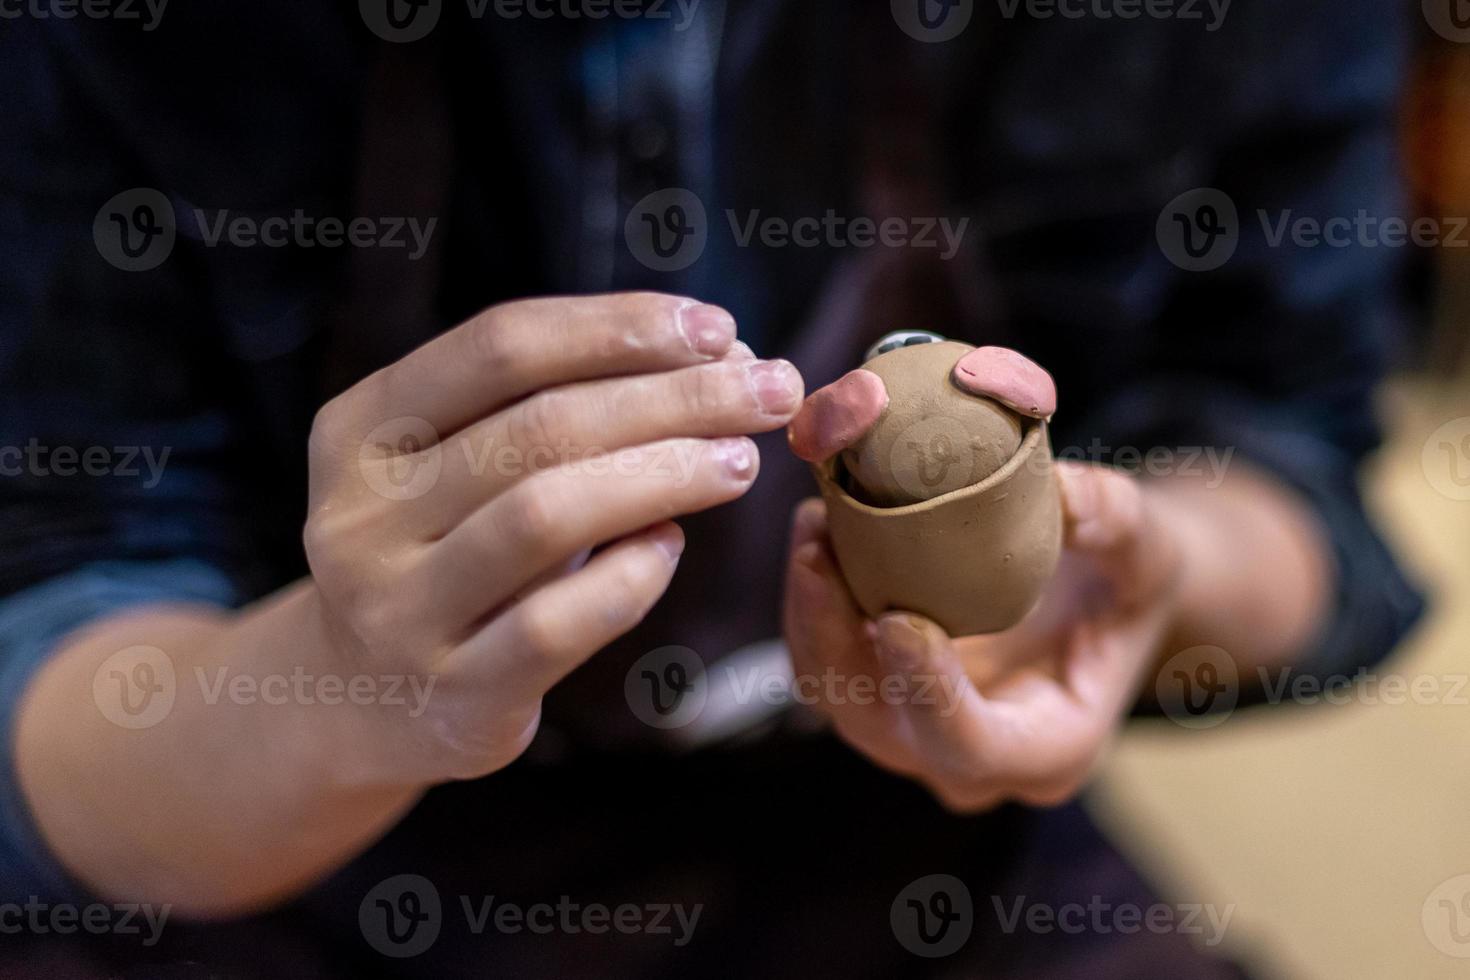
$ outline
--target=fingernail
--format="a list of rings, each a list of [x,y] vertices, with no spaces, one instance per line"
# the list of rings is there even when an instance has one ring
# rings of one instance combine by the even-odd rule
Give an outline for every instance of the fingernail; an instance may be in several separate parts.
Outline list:
[[[686,341],[694,352],[709,357],[717,357],[724,354],[735,340],[736,324],[730,313],[716,306],[701,304],[681,309],[679,316],[679,327]]]
[[[730,476],[740,481],[746,481],[753,477],[756,466],[756,448],[752,442],[746,438],[720,439],[715,446],[715,456]]]
[[[802,392],[802,380],[794,365],[782,360],[751,363],[746,370],[747,379],[762,411],[767,415],[784,416],[793,413],[800,404]]]
[[[682,532],[676,527],[671,527],[654,536],[653,543],[671,565],[677,564],[685,549],[686,541]]]
[[[746,361],[755,360],[756,356],[752,348],[747,344],[737,339],[730,347],[727,354],[727,358],[738,361]]]
[[[886,665],[898,672],[911,672],[924,663],[927,655],[927,645],[923,635],[905,615],[886,615],[877,620],[877,653]]]

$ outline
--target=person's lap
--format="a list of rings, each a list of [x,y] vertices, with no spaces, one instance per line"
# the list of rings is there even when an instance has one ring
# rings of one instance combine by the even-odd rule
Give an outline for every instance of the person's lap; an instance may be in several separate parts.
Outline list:
[[[829,739],[814,737],[673,758],[595,757],[551,766],[524,761],[488,780],[440,788],[372,850],[288,909],[239,924],[205,927],[170,922],[156,946],[144,947],[138,938],[8,937],[0,945],[0,975],[23,966],[25,975],[175,977],[409,977],[968,976],[1038,978],[1242,977],[1237,967],[1202,956],[1180,932],[1114,928],[1105,914],[1101,930],[1075,909],[1149,908],[1160,901],[1075,805],[1044,813],[1012,807],[979,818],[950,815],[909,782],[880,772]],[[1070,907],[1075,914],[1062,925],[1030,920],[1026,910]]]

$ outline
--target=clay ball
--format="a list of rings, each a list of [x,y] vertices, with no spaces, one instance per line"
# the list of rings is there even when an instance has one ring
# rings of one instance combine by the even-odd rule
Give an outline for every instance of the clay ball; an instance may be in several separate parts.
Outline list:
[[[849,492],[865,502],[878,507],[897,507],[921,502],[979,483],[996,472],[1019,451],[1023,436],[1023,417],[998,402],[960,390],[950,378],[957,361],[973,348],[966,344],[944,341],[903,347],[883,353],[862,365],[883,380],[890,402],[874,427],[858,442],[843,453]]]

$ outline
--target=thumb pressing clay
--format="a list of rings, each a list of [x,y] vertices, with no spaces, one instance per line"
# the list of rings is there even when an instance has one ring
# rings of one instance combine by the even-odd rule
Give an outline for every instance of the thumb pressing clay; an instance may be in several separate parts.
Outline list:
[[[1034,397],[1026,373],[1051,380],[1018,354],[994,348],[979,349],[927,335],[905,334],[900,344],[884,343],[862,368],[881,379],[889,401],[876,422],[855,444],[813,467],[828,508],[830,535],[841,570],[859,604],[870,617],[895,609],[926,615],[954,636],[999,632],[1017,624],[1035,604],[1056,567],[1061,547],[1061,506],[1045,418],[1036,413],[1054,410],[1054,395]]]

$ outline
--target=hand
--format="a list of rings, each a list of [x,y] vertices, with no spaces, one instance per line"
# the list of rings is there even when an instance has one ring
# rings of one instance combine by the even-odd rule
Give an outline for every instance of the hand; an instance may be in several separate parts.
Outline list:
[[[744,434],[780,428],[801,404],[801,379],[791,364],[758,361],[735,338],[735,323],[725,311],[666,295],[631,294],[519,302],[491,309],[354,387],[319,412],[310,443],[311,491],[305,538],[324,633],[341,670],[435,678],[427,713],[413,720],[400,709],[369,709],[346,740],[358,744],[358,765],[379,779],[424,782],[481,775],[507,765],[525,749],[538,726],[542,695],[583,660],[638,623],[667,588],[685,543],[670,518],[723,504],[744,494],[758,475],[758,450]],[[404,479],[404,473],[438,473],[425,487]]]
[[[1037,607],[1019,626],[999,635],[953,639],[924,617],[895,611],[868,621],[845,586],[827,536],[825,507],[818,499],[805,502],[796,513],[785,603],[785,631],[799,685],[804,677],[864,678],[869,688],[898,694],[880,698],[830,697],[819,705],[840,736],[879,765],[926,784],[946,806],[963,811],[984,810],[1010,798],[1038,806],[1060,804],[1080,791],[1119,722],[1131,707],[1174,623],[1182,554],[1179,525],[1166,501],[1124,473],[1103,467],[1058,463],[1064,511],[1064,552],[1057,573]],[[792,448],[805,459],[822,459],[857,441],[883,410],[887,399],[876,376],[860,370],[812,397],[791,427]],[[1043,374],[1011,370],[1007,403],[1048,415],[1055,403]],[[991,395],[1000,385],[971,375],[966,386]],[[829,682],[806,690],[833,691]]]

